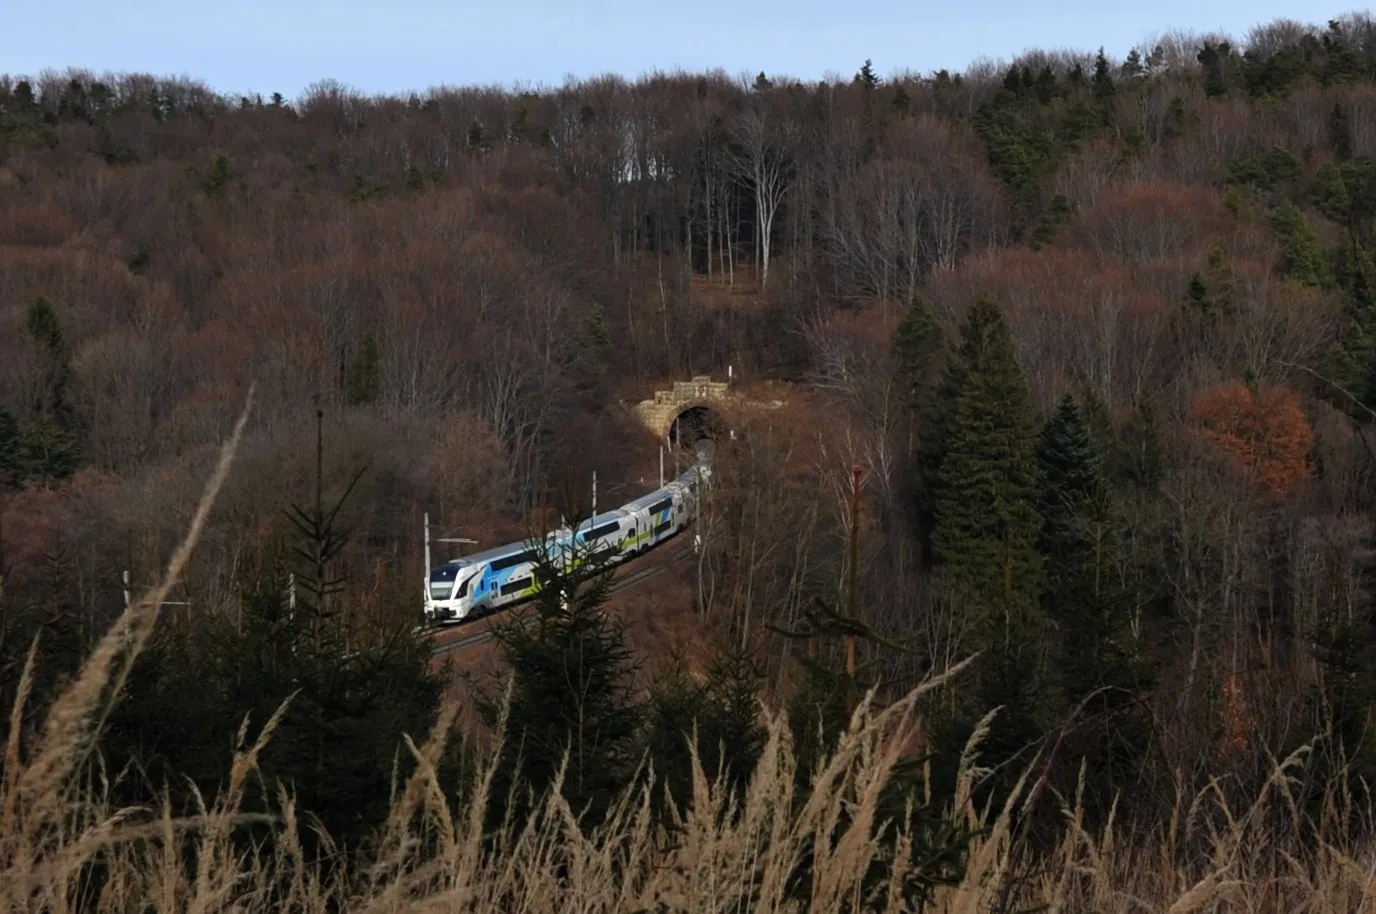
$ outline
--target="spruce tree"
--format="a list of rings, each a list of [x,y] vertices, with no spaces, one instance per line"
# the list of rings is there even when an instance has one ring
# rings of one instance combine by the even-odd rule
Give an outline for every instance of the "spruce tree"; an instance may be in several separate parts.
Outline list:
[[[1191,276],[1187,292],[1187,299],[1192,308],[1201,315],[1207,316],[1212,314],[1213,308],[1207,285],[1199,272],[1195,271]]]
[[[148,649],[136,661],[128,692],[112,713],[103,748],[110,766],[117,769],[133,761],[146,775],[120,783],[118,798],[126,804],[155,805],[166,789],[177,815],[195,815],[198,790],[211,803],[223,787],[232,748],[225,740],[248,717],[250,744],[284,701],[291,701],[260,759],[260,776],[249,783],[243,809],[249,814],[276,813],[280,788],[290,789],[300,814],[318,820],[341,855],[306,828],[301,836],[307,855],[323,854],[326,867],[348,863],[351,855],[364,851],[390,812],[393,774],[406,778],[413,765],[403,737],[424,741],[434,724],[444,683],[432,667],[431,644],[403,612],[392,606],[374,607],[366,627],[359,624],[363,606],[336,565],[348,538],[341,511],[358,477],[354,477],[340,498],[327,506],[320,484],[307,504],[290,506],[297,542],[278,532],[238,576],[236,613],[200,615],[188,623],[173,615],[160,625]],[[237,836],[246,842],[275,840],[270,829],[248,824]]]
[[[1115,90],[1110,67],[1102,46],[1097,53],[1093,75],[1091,81],[1094,98],[1102,105],[1106,105],[1113,97]]]
[[[1328,268],[1319,236],[1302,211],[1292,203],[1287,203],[1272,214],[1270,221],[1272,229],[1281,245],[1286,271],[1290,277],[1302,284],[1322,288],[1328,284]]]
[[[20,488],[25,477],[21,464],[22,436],[19,425],[12,414],[0,404],[0,491],[9,488]]]
[[[808,643],[807,655],[799,659],[800,689],[789,706],[789,720],[797,753],[796,775],[798,803],[805,803],[818,765],[832,751],[864,695],[880,686],[873,661],[864,665],[856,660],[859,642],[902,652],[910,648],[881,634],[860,618],[858,605],[843,613],[819,599],[802,612],[801,626],[794,631],[772,624],[768,628],[787,638]],[[875,823],[900,823],[913,840],[913,858],[923,862],[909,871],[900,888],[911,908],[919,910],[930,900],[936,886],[959,884],[965,874],[970,841],[983,831],[964,822],[945,820],[944,813],[954,800],[945,783],[938,789],[928,779],[931,754],[912,754],[899,758],[879,799],[874,817]],[[794,899],[809,898],[814,856],[811,848],[804,852],[791,879]],[[866,894],[888,883],[893,875],[886,860],[873,861],[863,879]],[[842,640],[844,663],[828,663],[827,641]],[[848,824],[843,815],[840,831]]]
[[[1099,583],[1095,532],[1093,522],[1102,519],[1103,499],[1107,494],[1102,485],[1102,460],[1097,446],[1074,399],[1066,395],[1042,428],[1037,448],[1037,459],[1042,485],[1038,506],[1044,522],[1039,546],[1046,560],[1047,586],[1043,601],[1044,612],[1056,622],[1065,648],[1056,669],[1067,707],[1098,683],[1098,652],[1108,637],[1101,624],[1102,604]]]
[[[76,470],[80,459],[77,420],[68,399],[71,355],[60,320],[53,305],[46,298],[37,298],[25,313],[24,332],[39,352],[43,373],[39,384],[34,388],[30,422],[25,430],[20,459],[25,475],[65,478]]]
[[[545,798],[567,756],[561,794],[589,827],[600,823],[633,774],[641,711],[633,696],[634,669],[623,626],[603,610],[610,595],[611,571],[577,547],[569,551],[567,564],[541,554],[536,559],[537,594],[531,603],[493,630],[513,677],[502,758],[494,784],[493,825],[500,823],[502,799],[509,800],[509,810],[520,822]],[[479,703],[488,724],[495,724],[501,712],[500,701],[486,696]]]
[[[971,621],[981,656],[978,708],[966,708],[976,718],[991,706],[1005,706],[1004,725],[988,747],[994,755],[1013,752],[1037,737],[1040,714],[1037,679],[1042,635],[1039,605],[1044,573],[1037,545],[1043,524],[1037,509],[1039,483],[1035,453],[1037,432],[1027,380],[1015,357],[1011,335],[997,307],[985,298],[974,304],[962,328],[962,344],[953,378],[959,381],[947,435],[947,451],[938,471],[933,549],[952,611]]]
[[[728,792],[739,802],[768,735],[759,721],[759,705],[763,673],[745,651],[728,647],[719,650],[709,666],[706,682],[696,682],[677,670],[653,685],[647,706],[646,746],[656,778],[655,793],[661,802],[669,797],[680,812],[687,809],[692,796],[692,774],[688,744],[696,732],[698,754],[705,776],[710,780],[725,777]]]
[[[935,373],[934,369],[944,344],[944,333],[927,303],[919,296],[913,296],[894,334],[892,345],[896,377],[905,396],[909,408],[917,408],[919,396]]]
[[[1081,411],[1073,397],[1066,394],[1040,432],[1036,453],[1042,486],[1037,508],[1043,520],[1041,542],[1045,555],[1061,557],[1069,552],[1078,538],[1073,529],[1075,519],[1097,492],[1101,481],[1102,457]]]
[[[932,548],[932,534],[936,523],[937,499],[941,469],[948,451],[950,430],[959,394],[965,382],[969,364],[978,357],[978,348],[983,341],[963,333],[960,350],[945,358],[941,374],[936,383],[919,389],[917,395],[918,440],[916,454],[916,481],[913,506],[917,530],[927,564],[936,560]]]
[[[1121,514],[1103,473],[1103,456],[1085,417],[1072,398],[1067,395],[1043,426],[1036,451],[1043,486],[1038,508],[1044,519],[1041,548],[1046,560],[1047,584],[1041,606],[1056,631],[1052,680],[1057,716],[1067,715],[1085,701],[1084,713],[1101,717],[1095,726],[1074,729],[1063,744],[1068,770],[1078,770],[1077,756],[1088,763],[1084,804],[1096,823],[1106,814],[1117,788],[1139,763],[1151,728],[1133,709],[1147,679],[1131,647],[1129,607],[1137,596],[1113,569],[1121,565]],[[1060,785],[1067,791],[1075,788],[1068,778]]]
[[[1341,102],[1335,102],[1329,114],[1327,125],[1327,136],[1329,148],[1340,161],[1345,161],[1351,157],[1353,145],[1353,135],[1351,123],[1347,110]]]

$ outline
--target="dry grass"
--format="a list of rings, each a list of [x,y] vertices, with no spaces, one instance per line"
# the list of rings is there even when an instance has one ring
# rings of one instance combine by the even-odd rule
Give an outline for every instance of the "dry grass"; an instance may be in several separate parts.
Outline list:
[[[594,912],[903,911],[896,883],[862,890],[860,878],[877,858],[891,861],[895,880],[913,872],[911,837],[888,829],[875,839],[878,795],[920,722],[919,699],[946,676],[931,680],[889,708],[861,705],[832,757],[817,771],[805,802],[795,802],[792,745],[783,719],[770,717],[767,747],[734,816],[721,815],[731,801],[694,761],[693,796],[672,842],[656,824],[644,787],[626,793],[606,826],[587,834],[556,791],[525,827],[503,829],[496,851],[484,843],[483,812],[490,793],[492,762],[477,772],[471,803],[457,812],[449,807],[435,770],[458,709],[449,703],[424,746],[408,742],[417,770],[398,790],[376,863],[365,871],[321,877],[302,854],[292,797],[282,793],[271,855],[238,850],[231,840],[245,786],[277,721],[270,721],[254,745],[245,746],[245,723],[222,798],[193,818],[175,819],[168,810],[111,809],[102,774],[89,760],[105,712],[156,621],[162,594],[174,584],[228,470],[243,426],[242,416],[200,504],[195,520],[159,588],[129,609],[54,706],[32,752],[22,759],[17,724],[32,673],[32,652],[5,753],[5,775],[0,787],[0,906],[9,911],[349,911]],[[1010,824],[1019,805],[1041,791],[1027,776],[1002,810],[976,810],[968,797],[981,772],[975,754],[983,728],[968,748],[951,814],[986,827],[963,884],[940,890],[930,910],[960,914],[1044,906],[1050,911],[1311,912],[1376,910],[1369,854],[1334,823],[1346,820],[1352,800],[1339,786],[1331,791],[1318,843],[1304,844],[1288,778],[1300,757],[1280,761],[1265,791],[1247,808],[1229,809],[1217,788],[1180,802],[1169,828],[1143,844],[1124,846],[1113,823],[1094,835],[1087,831],[1073,799],[1064,803],[1064,838],[1052,854],[1031,862],[1020,853]],[[791,899],[786,888],[794,868],[815,843],[819,851],[809,899]],[[1206,848],[1187,857],[1185,846]]]

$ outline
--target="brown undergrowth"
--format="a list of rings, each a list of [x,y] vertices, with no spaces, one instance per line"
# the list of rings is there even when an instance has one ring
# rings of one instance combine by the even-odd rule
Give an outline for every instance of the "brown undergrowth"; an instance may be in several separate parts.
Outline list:
[[[407,740],[416,770],[398,789],[374,862],[367,869],[321,876],[301,851],[299,819],[290,792],[281,790],[272,851],[253,852],[232,841],[246,786],[282,710],[248,746],[244,722],[223,793],[196,816],[177,819],[164,809],[116,809],[107,802],[106,773],[92,761],[102,719],[157,620],[159,603],[176,581],[233,460],[246,407],[161,586],[126,610],[58,700],[29,752],[21,747],[19,722],[36,653],[32,651],[12,720],[0,790],[0,908],[10,911],[299,912],[613,912],[904,911],[900,884],[919,865],[913,836],[878,820],[880,794],[922,720],[922,696],[960,669],[934,677],[888,708],[862,703],[831,757],[819,766],[806,797],[795,796],[795,757],[785,720],[767,712],[769,742],[738,806],[695,760],[692,796],[670,838],[654,814],[644,785],[624,794],[604,827],[587,832],[556,790],[526,825],[501,829],[493,846],[483,820],[492,785],[493,761],[478,767],[466,806],[452,809],[436,770],[459,708],[448,703],[423,746]],[[1063,800],[1064,832],[1058,847],[1034,860],[1023,850],[1013,824],[1030,796],[1049,802],[1036,780],[1046,763],[1034,759],[1012,799],[1001,809],[976,810],[970,796],[982,772],[975,752],[991,720],[987,717],[968,745],[949,815],[982,828],[962,884],[940,889],[927,910],[963,914],[988,911],[1328,912],[1376,910],[1370,851],[1342,825],[1356,820],[1354,791],[1335,783],[1318,822],[1304,821],[1292,798],[1291,778],[1304,753],[1279,762],[1261,795],[1245,808],[1231,808],[1218,787],[1179,800],[1168,829],[1130,844],[1116,821],[1091,834],[1073,797]],[[818,850],[807,898],[792,897],[792,876],[814,846]],[[887,862],[888,884],[861,884],[874,861]]]

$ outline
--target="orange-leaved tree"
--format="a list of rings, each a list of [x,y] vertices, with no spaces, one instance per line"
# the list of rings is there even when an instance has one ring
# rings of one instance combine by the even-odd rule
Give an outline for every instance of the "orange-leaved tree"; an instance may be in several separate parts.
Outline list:
[[[1307,455],[1315,442],[1313,429],[1300,404],[1297,394],[1287,387],[1266,385],[1254,390],[1243,382],[1237,381],[1209,389],[1197,397],[1192,412],[1198,436],[1247,472],[1269,494],[1282,495],[1311,473]]]

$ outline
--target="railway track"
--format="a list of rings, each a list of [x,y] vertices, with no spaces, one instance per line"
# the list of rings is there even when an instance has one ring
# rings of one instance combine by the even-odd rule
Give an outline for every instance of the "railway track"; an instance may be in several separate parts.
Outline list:
[[[633,588],[657,576],[667,570],[669,566],[691,555],[693,551],[691,545],[680,544],[668,554],[667,559],[616,577],[610,585],[609,594],[613,595]],[[482,630],[437,644],[432,651],[432,658],[443,657],[490,641],[494,639],[493,624]],[[472,622],[495,621],[520,607],[511,607],[503,611],[471,620]],[[468,623],[460,623],[456,628],[461,631]]]

